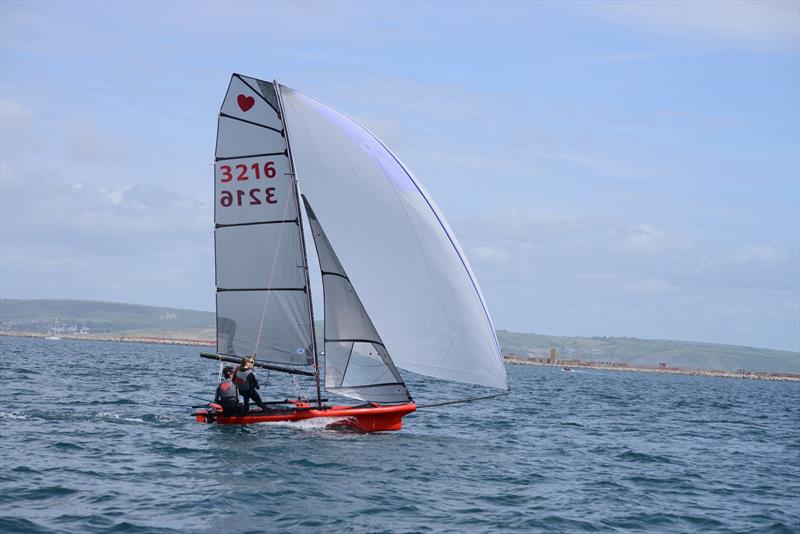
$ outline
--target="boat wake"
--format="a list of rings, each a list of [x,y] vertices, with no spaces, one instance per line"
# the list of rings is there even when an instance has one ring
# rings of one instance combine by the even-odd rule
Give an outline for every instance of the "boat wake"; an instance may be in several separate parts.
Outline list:
[[[142,423],[147,422],[141,418],[129,417],[125,417],[109,412],[98,412],[96,415],[97,418],[108,420],[125,422]]]
[[[146,423],[169,424],[173,424],[181,418],[174,415],[166,414],[146,414],[138,417],[134,416],[103,411],[92,413],[68,411],[55,411],[26,413],[21,411],[9,411],[11,412],[0,411],[0,421],[87,421],[103,421],[115,423],[128,423],[141,424]]]
[[[11,412],[0,412],[0,420],[21,421],[43,421],[44,419],[36,416],[25,414],[16,410]]]
[[[303,431],[338,431],[345,427],[344,422],[349,418],[335,417],[320,417],[296,421],[279,421],[259,423],[253,423],[259,427],[270,426],[290,428]],[[351,431],[353,429],[346,429]]]

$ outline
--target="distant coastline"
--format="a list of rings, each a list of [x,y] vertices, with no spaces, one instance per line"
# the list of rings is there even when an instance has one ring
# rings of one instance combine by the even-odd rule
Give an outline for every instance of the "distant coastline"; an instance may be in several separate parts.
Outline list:
[[[41,300],[0,298],[0,332],[13,335],[134,342],[204,346],[214,345],[216,337],[216,319],[215,312],[98,301],[45,299]],[[800,374],[800,351],[791,351],[703,342],[606,336],[583,337],[514,332],[497,329],[497,337],[503,354],[528,359],[545,359],[555,350],[559,362],[582,362],[593,361],[639,369],[664,368],[715,370],[736,374],[752,372],[757,376],[768,374]],[[321,344],[323,323],[316,320],[317,336]]]
[[[215,346],[215,341],[211,340],[191,339],[187,339],[151,336],[130,336],[120,335],[108,336],[88,334],[58,334],[59,339],[85,341],[102,341],[117,342],[158,344],[169,345],[206,346]],[[19,337],[40,338],[45,339],[53,334],[36,332],[27,332],[5,331],[0,330],[0,336],[13,337]]]
[[[514,355],[504,355],[504,361],[509,364],[524,365],[534,365],[561,368],[567,370],[577,369],[586,370],[620,371],[683,375],[760,380],[800,382],[800,374],[792,373],[775,373],[743,371],[734,372],[721,370],[715,370],[693,369],[673,367],[654,367],[634,366],[617,362],[605,362],[585,361],[581,362],[567,361],[552,363],[540,359]]]
[[[534,365],[550,367],[571,369],[653,373],[759,380],[800,382],[800,374],[792,373],[776,373],[741,371],[735,372],[720,370],[693,369],[672,367],[668,368],[637,366],[631,365],[621,362],[605,362],[564,360],[551,363],[540,358],[533,358],[510,354],[503,356],[505,363],[516,365]],[[152,336],[132,336],[118,335],[108,336],[84,334],[62,334],[58,337],[67,340],[158,344],[167,345],[202,346],[214,346],[216,341],[204,339],[188,339]],[[24,337],[45,339],[50,334],[38,332],[21,332],[0,330],[0,336],[13,337]]]

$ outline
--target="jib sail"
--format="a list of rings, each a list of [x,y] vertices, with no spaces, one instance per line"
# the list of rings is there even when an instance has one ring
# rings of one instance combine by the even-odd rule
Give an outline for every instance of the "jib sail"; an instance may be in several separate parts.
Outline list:
[[[354,398],[382,403],[409,402],[411,398],[397,369],[334,251],[305,196],[304,201],[320,264],[324,294],[325,340],[325,387],[329,391]]]

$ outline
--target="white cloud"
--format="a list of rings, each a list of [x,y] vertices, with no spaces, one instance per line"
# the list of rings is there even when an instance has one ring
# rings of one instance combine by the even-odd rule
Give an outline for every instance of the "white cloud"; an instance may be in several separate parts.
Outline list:
[[[143,250],[173,249],[178,241],[187,242],[200,237],[210,230],[211,208],[208,199],[202,194],[188,194],[156,184],[135,184],[119,189],[80,184],[76,180],[63,177],[58,171],[45,170],[34,173],[8,169],[3,179],[1,193],[2,198],[4,254],[45,246],[50,247],[67,245],[71,248],[99,254],[138,256]],[[38,184],[32,189],[29,184]]]

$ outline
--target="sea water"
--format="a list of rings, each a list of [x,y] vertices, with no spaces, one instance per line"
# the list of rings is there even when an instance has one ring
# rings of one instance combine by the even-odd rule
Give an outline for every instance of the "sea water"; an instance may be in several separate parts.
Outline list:
[[[189,414],[195,397],[212,397],[219,368],[194,347],[0,337],[0,531],[5,532],[526,532],[800,532],[800,384],[698,377],[518,366],[507,367],[513,395],[488,401],[423,409],[405,418],[402,432],[363,434],[327,430],[316,423],[244,426],[199,425]],[[482,390],[412,376],[408,383],[419,404],[487,393]],[[285,398],[313,389],[259,372],[264,397]]]

